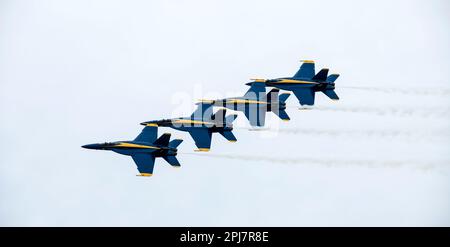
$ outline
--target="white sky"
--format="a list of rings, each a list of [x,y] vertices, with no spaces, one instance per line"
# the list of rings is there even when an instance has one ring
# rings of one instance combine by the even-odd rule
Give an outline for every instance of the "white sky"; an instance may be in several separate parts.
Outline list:
[[[449,1],[159,1],[0,1],[0,226],[367,226],[450,226],[449,173],[450,115],[448,70],[450,66]],[[328,67],[331,72],[342,74],[336,83],[341,101],[334,102],[321,95],[317,96],[317,109],[303,112],[294,108],[299,104],[293,97],[288,100],[291,122],[285,123],[271,118],[272,126],[280,129],[280,133],[254,132],[241,128],[234,131],[239,142],[229,143],[220,136],[214,136],[211,157],[188,154],[195,148],[188,134],[168,129],[161,129],[185,140],[178,150],[182,169],[174,169],[162,160],[157,160],[153,178],[139,178],[131,158],[113,153],[81,149],[81,145],[89,143],[133,139],[141,130],[140,122],[190,113],[195,100],[207,96],[239,96],[248,89],[244,84],[249,78],[291,76],[297,71],[300,59],[315,59],[317,68]],[[373,87],[375,90],[358,90],[347,87]],[[241,114],[237,123],[245,123]]]

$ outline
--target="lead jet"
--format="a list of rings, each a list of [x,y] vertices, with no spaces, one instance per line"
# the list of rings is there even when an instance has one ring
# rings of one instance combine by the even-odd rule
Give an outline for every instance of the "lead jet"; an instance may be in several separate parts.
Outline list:
[[[119,154],[131,156],[137,166],[137,170],[141,173],[137,176],[152,176],[154,168],[155,158],[157,157],[161,157],[174,167],[180,167],[180,162],[176,159],[177,151],[177,147],[181,144],[183,140],[179,139],[170,140],[171,134],[167,133],[163,134],[157,139],[157,127],[145,127],[139,135],[132,141],[127,141],[109,142],[94,144],[90,144],[82,146],[83,148],[101,150],[110,150]]]
[[[252,82],[245,84],[250,86],[250,89],[241,97],[237,97],[212,100],[202,100],[203,103],[208,103],[213,105],[227,108],[233,110],[243,112],[253,127],[257,126],[259,127],[264,126],[266,113],[272,111],[280,118],[285,121],[291,120],[285,110],[287,106],[285,102],[290,95],[289,93],[285,93],[278,96],[279,90],[277,89],[272,89],[266,96],[266,91],[265,84],[260,82]]]
[[[292,91],[299,101],[300,105],[314,105],[316,92],[321,92],[328,96],[331,100],[339,100],[339,98],[334,90],[335,90],[335,81],[339,76],[339,74],[332,74],[327,76],[329,70],[325,68],[321,70],[315,75],[315,65],[314,61],[308,60],[304,60],[303,63],[297,73],[292,77],[287,77],[272,79],[253,79],[254,81],[263,83],[267,86],[275,87],[283,90]]]
[[[197,108],[190,117],[186,117],[149,121],[141,123],[141,125],[148,126],[169,127],[178,130],[188,132],[193,139],[198,149],[194,151],[209,151],[211,146],[212,134],[215,133],[219,133],[230,142],[235,142],[237,139],[232,132],[233,128],[232,122],[236,119],[237,115],[236,114],[225,116],[227,111],[222,109],[213,114],[213,104],[199,103]]]

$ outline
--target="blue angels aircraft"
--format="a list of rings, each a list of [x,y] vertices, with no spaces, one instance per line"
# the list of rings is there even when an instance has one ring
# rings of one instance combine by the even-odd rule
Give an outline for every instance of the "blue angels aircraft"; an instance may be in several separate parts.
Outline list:
[[[267,86],[275,87],[283,90],[292,91],[299,101],[300,105],[314,105],[316,92],[322,92],[333,100],[339,100],[339,98],[334,90],[335,88],[335,81],[339,76],[339,74],[334,74],[327,76],[329,70],[325,68],[321,70],[315,75],[315,66],[314,61],[308,60],[304,60],[303,63],[297,73],[292,77],[287,77],[272,79],[253,79],[254,81],[263,83]]]
[[[149,121],[141,123],[141,125],[149,126],[170,127],[181,131],[185,131],[189,133],[195,142],[198,149],[194,151],[209,151],[211,146],[212,134],[215,133],[219,133],[229,141],[232,142],[238,141],[232,132],[233,128],[232,123],[237,117],[235,114],[226,116],[226,111],[222,109],[213,114],[213,108],[212,104],[199,103],[197,108],[190,117],[187,117]]]
[[[180,167],[180,162],[176,159],[177,151],[177,147],[181,144],[183,140],[179,139],[170,140],[170,133],[165,133],[157,139],[157,127],[145,127],[139,135],[132,141],[127,141],[109,142],[94,144],[90,144],[82,146],[84,148],[102,150],[110,150],[119,154],[131,156],[137,166],[137,170],[141,173],[137,176],[150,176],[153,174],[155,159],[157,157],[161,157],[174,167]]]
[[[291,120],[285,110],[287,106],[285,102],[290,95],[289,93],[285,93],[278,96],[279,90],[277,89],[272,89],[266,96],[266,91],[265,84],[260,82],[247,83],[251,88],[241,97],[237,97],[212,100],[202,100],[202,102],[207,103],[237,111],[243,112],[249,121],[251,126],[257,126],[259,127],[264,126],[266,113],[272,111],[285,122]]]

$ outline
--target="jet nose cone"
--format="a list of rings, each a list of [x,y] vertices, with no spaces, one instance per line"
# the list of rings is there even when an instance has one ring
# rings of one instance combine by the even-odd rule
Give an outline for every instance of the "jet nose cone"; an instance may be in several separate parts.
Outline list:
[[[89,149],[98,149],[99,147],[99,145],[97,144],[86,144],[88,145],[83,145],[82,148]]]

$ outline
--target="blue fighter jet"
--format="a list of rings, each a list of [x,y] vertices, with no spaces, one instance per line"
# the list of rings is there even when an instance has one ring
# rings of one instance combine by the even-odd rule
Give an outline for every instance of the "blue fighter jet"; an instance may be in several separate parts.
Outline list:
[[[339,76],[339,74],[334,74],[327,76],[329,70],[325,68],[321,70],[315,75],[315,66],[314,61],[308,60],[304,60],[303,63],[297,73],[292,77],[287,77],[272,79],[253,79],[254,81],[263,83],[267,86],[275,87],[283,90],[292,91],[299,101],[300,105],[314,105],[316,92],[322,92],[333,100],[339,100],[339,98],[334,90],[335,88],[335,81]]]
[[[265,84],[260,82],[252,82],[245,84],[250,86],[250,89],[245,93],[243,97],[236,97],[212,100],[202,100],[202,102],[207,103],[237,111],[243,112],[249,121],[251,126],[257,126],[259,127],[264,126],[266,113],[272,111],[285,122],[291,120],[285,110],[287,106],[285,102],[290,95],[289,93],[285,93],[278,96],[279,90],[277,89],[272,89],[266,96],[266,91]]]
[[[176,159],[177,151],[177,147],[181,144],[183,140],[179,139],[170,140],[171,134],[167,133],[164,134],[157,139],[157,127],[145,127],[139,135],[132,141],[122,141],[106,143],[90,144],[81,147],[88,149],[109,150],[124,155],[131,156],[136,164],[137,168],[140,173],[138,176],[150,176],[153,174],[155,159],[157,157],[161,157],[174,167],[180,167],[180,162]]]
[[[199,103],[197,108],[190,117],[186,117],[160,120],[149,121],[141,123],[141,125],[148,126],[170,127],[181,131],[185,131],[189,133],[195,142],[198,149],[194,151],[209,151],[211,146],[212,134],[215,133],[219,133],[229,141],[232,142],[238,141],[232,132],[233,128],[232,122],[236,119],[237,115],[230,115],[226,116],[226,111],[222,109],[213,114],[213,108],[212,104]]]

